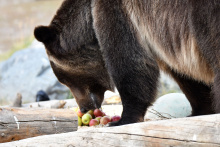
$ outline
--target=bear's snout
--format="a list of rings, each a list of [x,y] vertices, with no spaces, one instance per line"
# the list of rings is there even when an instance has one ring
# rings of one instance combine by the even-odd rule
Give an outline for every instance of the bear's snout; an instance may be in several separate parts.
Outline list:
[[[88,110],[84,108],[80,108],[80,110],[82,113],[86,113]]]
[[[101,95],[94,93],[90,93],[86,96],[85,94],[84,96],[79,98],[80,97],[76,97],[77,100],[78,98],[77,102],[80,108],[80,111],[83,113],[85,113],[90,110],[94,110],[101,107],[102,102],[104,97],[104,93],[103,95]]]

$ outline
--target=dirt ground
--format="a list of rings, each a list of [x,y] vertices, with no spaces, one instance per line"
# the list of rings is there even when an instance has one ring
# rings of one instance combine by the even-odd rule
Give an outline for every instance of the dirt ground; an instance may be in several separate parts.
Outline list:
[[[24,41],[28,38],[32,37],[33,39],[33,31],[35,27],[35,26],[42,25],[48,25],[53,16],[63,0],[0,0],[0,14],[1,12],[0,19],[0,54],[3,54],[11,50],[16,43]]]

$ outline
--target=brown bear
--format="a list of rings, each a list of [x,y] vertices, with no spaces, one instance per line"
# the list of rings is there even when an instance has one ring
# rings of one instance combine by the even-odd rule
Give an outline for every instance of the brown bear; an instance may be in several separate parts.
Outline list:
[[[203,115],[207,114],[220,113],[220,0],[213,0],[209,1],[199,0],[178,0],[172,1],[160,0],[65,0],[55,16],[52,20],[49,26],[40,26],[36,28],[34,32],[36,39],[44,43],[53,70],[59,81],[69,87],[73,94],[80,108],[83,112],[100,107],[103,100],[103,95],[106,90],[112,90],[116,85],[122,99],[123,109],[121,120],[110,124],[112,126],[134,123],[143,121],[145,113],[148,107],[154,102],[157,91],[160,70],[164,71],[174,78],[188,99],[192,107],[192,115]]]

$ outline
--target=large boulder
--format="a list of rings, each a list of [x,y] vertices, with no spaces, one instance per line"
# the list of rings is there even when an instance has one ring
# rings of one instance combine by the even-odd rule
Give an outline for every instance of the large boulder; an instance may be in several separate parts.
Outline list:
[[[175,118],[179,118],[183,117],[190,116],[192,112],[192,109],[190,104],[188,100],[184,94],[180,93],[168,93],[170,94],[166,94],[160,97],[154,102],[152,106],[148,108],[148,110],[146,114],[146,118],[153,120],[156,119],[156,120],[159,119]]]
[[[0,99],[5,99],[5,101],[10,101],[14,100],[18,92],[22,94],[23,98],[22,97],[23,102],[30,102],[35,101],[35,97],[38,90],[44,90],[48,94],[51,99],[63,99],[67,97],[69,92],[67,87],[59,83],[52,70],[43,45],[35,40],[32,45],[26,49],[16,52],[7,60],[1,63],[0,64]]]

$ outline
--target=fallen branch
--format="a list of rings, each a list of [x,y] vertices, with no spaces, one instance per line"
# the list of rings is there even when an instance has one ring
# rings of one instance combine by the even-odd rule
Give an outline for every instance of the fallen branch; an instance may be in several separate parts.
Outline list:
[[[216,147],[220,147],[220,114],[214,115],[173,119],[157,121],[152,121],[121,126],[117,127],[94,128],[92,127],[84,129],[80,129],[79,131],[68,133],[41,136],[22,140],[13,142],[0,144],[0,147],[10,146],[42,146],[54,146],[52,147],[61,146],[103,146],[107,147],[118,146],[132,146],[130,147],[139,146],[148,146],[146,147],[158,146],[162,147],[169,146],[183,146]]]

